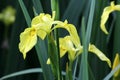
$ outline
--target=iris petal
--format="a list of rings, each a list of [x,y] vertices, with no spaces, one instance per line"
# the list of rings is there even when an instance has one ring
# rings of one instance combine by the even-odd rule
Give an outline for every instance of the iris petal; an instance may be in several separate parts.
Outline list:
[[[35,45],[37,41],[36,29],[34,28],[28,28],[26,29],[25,30],[25,31],[21,33],[20,38],[19,48],[20,52],[24,53],[23,54],[24,60],[26,57],[26,53],[32,49]]]
[[[114,60],[112,69],[116,68],[120,63],[119,54],[117,53]],[[117,77],[119,75],[120,71],[120,70],[119,70],[115,72],[114,77]]]
[[[115,6],[114,1],[112,1],[110,6],[109,6],[105,8],[104,9],[104,10],[101,17],[101,22],[100,27],[105,34],[108,34],[108,32],[105,26],[105,24],[107,21],[109,17],[109,14],[114,11],[120,11],[120,5],[116,5]]]
[[[103,52],[101,52],[98,48],[97,49],[95,45],[91,44],[89,46],[89,52],[91,52],[95,54],[99,57],[100,60],[105,61],[106,61],[109,66],[110,68],[111,66],[111,61],[105,56]]]
[[[77,31],[74,25],[70,24],[69,25],[66,19],[65,22],[58,22],[58,24],[53,28],[62,28],[66,29],[69,33],[71,37],[71,39],[75,45],[77,47],[81,45],[79,35],[78,37]]]

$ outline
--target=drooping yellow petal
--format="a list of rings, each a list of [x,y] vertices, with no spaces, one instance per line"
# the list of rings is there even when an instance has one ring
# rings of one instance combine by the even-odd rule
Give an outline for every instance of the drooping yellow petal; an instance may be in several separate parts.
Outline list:
[[[66,19],[65,22],[58,22],[58,24],[53,28],[62,28],[66,29],[69,33],[71,37],[71,39],[75,45],[77,47],[81,45],[79,35],[78,37],[77,31],[74,25],[70,24],[69,25]]]
[[[117,53],[114,60],[113,64],[112,69],[115,69],[120,63],[120,59],[118,58],[120,58],[118,53]],[[120,70],[119,70],[115,72],[114,77],[116,77],[120,74]]]
[[[110,62],[109,58],[106,57],[103,52],[101,52],[98,48],[97,49],[95,45],[91,44],[89,46],[89,50],[88,51],[93,53],[97,55],[98,56],[100,60],[105,61],[106,61],[109,66],[110,68],[111,66],[111,60]]]
[[[115,6],[114,1],[112,1],[110,6],[106,7],[103,12],[101,18],[101,22],[100,27],[105,34],[108,34],[108,32],[105,26],[105,24],[107,21],[109,17],[109,14],[114,11],[120,11],[120,5],[116,5]]]
[[[20,34],[20,38],[19,49],[21,53],[23,53],[24,60],[26,57],[26,53],[32,49],[35,45],[37,41],[37,37],[36,30],[35,28],[26,28],[28,29],[24,29],[26,30]]]
[[[108,32],[105,26],[105,24],[108,19],[110,12],[111,12],[109,7],[106,7],[103,12],[103,13],[101,17],[101,22],[100,26],[102,30],[105,34],[108,34]]]

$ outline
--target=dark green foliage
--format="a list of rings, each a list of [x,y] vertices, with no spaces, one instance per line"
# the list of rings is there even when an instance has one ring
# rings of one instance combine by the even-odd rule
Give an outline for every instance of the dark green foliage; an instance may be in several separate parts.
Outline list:
[[[14,77],[6,80],[53,80],[53,76],[51,66],[46,64],[48,57],[48,56],[52,58],[52,62],[53,60],[58,58],[54,58],[53,55],[48,54],[49,50],[51,52],[53,51],[50,49],[54,49],[53,53],[57,52],[58,53],[54,47],[52,47],[56,45],[51,42],[47,43],[47,39],[44,40],[38,39],[37,45],[29,52],[28,51],[27,57],[24,61],[22,54],[22,53],[19,52],[18,46],[20,39],[19,37],[20,33],[24,31],[24,29],[31,26],[31,21],[34,16],[38,15],[43,12],[52,14],[50,0],[1,0],[0,3],[0,13],[6,6],[11,5],[16,9],[16,19],[14,23],[9,26],[8,35],[7,39],[9,44],[8,43],[8,48],[2,46],[5,39],[4,36],[5,25],[1,20],[0,23],[0,77],[4,76],[11,73],[30,68],[34,68],[38,67],[43,69],[43,73],[34,73],[21,76]],[[92,0],[58,0],[59,4],[58,5],[60,11],[57,11],[60,13],[57,15],[57,19],[59,19],[63,21],[67,19],[69,23],[74,24],[76,27],[81,39],[82,45],[86,46],[86,50],[87,50],[88,44],[89,42],[93,44],[105,54],[112,62],[112,64],[116,53],[120,53],[120,35],[119,37],[120,31],[120,10],[118,13],[118,11],[111,13],[109,18],[106,24],[107,30],[108,30],[110,34],[109,35],[105,35],[100,28],[100,23],[101,17],[103,10],[106,6],[110,5],[110,0],[95,0],[95,10],[91,9],[91,4]],[[82,59],[83,55],[78,57],[78,60],[76,60],[77,65],[73,65],[73,73],[75,68],[77,69],[75,75],[78,79],[82,79],[91,80],[95,79],[96,80],[102,80],[111,70],[105,62],[100,61],[97,57],[90,53],[90,54],[87,55],[86,60]],[[65,71],[67,58],[67,54],[61,61],[61,69]],[[64,36],[69,33],[62,29],[58,30],[59,36]],[[93,21],[91,16],[89,20],[90,14],[90,10],[94,10],[91,14],[95,14],[93,16]],[[116,4],[120,4],[120,0],[114,0]],[[53,64],[54,66],[58,66],[59,64],[55,65],[58,61],[56,60]],[[84,72],[85,68],[86,70],[85,74],[81,74],[83,69]],[[57,72],[58,71],[53,71],[55,72],[58,77]],[[91,23],[89,24],[88,23],[91,19]],[[88,29],[90,25],[92,27]],[[56,67],[54,68],[59,71]],[[87,53],[85,50],[83,52]],[[84,65],[81,64],[87,63]],[[83,79],[83,75],[85,75],[84,77]],[[88,37],[85,36],[88,35]],[[49,46],[47,45],[50,44]],[[86,56],[85,54],[84,57]],[[64,80],[64,76],[63,79]]]

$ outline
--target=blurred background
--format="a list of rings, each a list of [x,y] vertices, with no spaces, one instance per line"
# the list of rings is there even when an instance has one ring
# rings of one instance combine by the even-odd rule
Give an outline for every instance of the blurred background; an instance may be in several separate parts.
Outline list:
[[[8,21],[3,19],[2,17],[0,20],[0,77],[1,77],[8,74],[22,70],[32,68],[36,68],[41,67],[39,62],[38,57],[34,48],[28,53],[26,58],[24,61],[23,56],[19,51],[18,47],[19,41],[19,36],[21,32],[23,32],[26,27],[28,27],[24,16],[20,6],[18,0],[0,0],[0,14],[5,14],[5,11],[8,6],[11,6],[13,10],[12,13],[15,17],[15,21],[14,19],[10,19],[10,16],[6,17],[8,18]],[[102,52],[104,52],[107,57],[113,62],[114,58],[116,53],[120,53],[120,35],[119,37],[120,31],[120,26],[119,28],[120,22],[120,12],[115,12],[111,14],[110,15],[109,19],[106,25],[107,26],[107,30],[109,30],[110,35],[105,35],[100,29],[100,23],[101,15],[103,11],[104,8],[109,5],[111,0],[96,0],[96,4],[95,9],[93,24],[92,28],[91,43],[95,44]],[[76,27],[80,36],[81,36],[81,22],[83,15],[85,18],[85,23],[87,23],[91,0],[59,0],[60,18],[60,20],[64,21],[66,19],[69,21],[67,22],[74,24]],[[95,80],[100,80],[104,78],[110,71],[111,70],[106,63],[99,60],[94,54],[90,54],[89,57],[89,66],[90,66]],[[14,77],[6,80],[44,80],[43,77],[42,73],[37,73],[33,74],[30,74]],[[34,3],[33,5],[34,0],[23,0],[24,3],[26,7],[31,18],[31,20],[34,16],[33,9]],[[41,4],[43,11],[43,12],[52,14],[51,13],[51,5],[50,0],[39,0]],[[65,31],[61,30],[60,31],[60,36],[67,34]],[[62,69],[64,70],[65,64],[64,65],[64,60],[66,61],[66,59],[64,59],[61,61],[62,65]],[[114,0],[116,4],[120,4],[120,0]],[[9,21],[9,19],[11,20],[13,21]],[[8,12],[10,12],[9,9]]]

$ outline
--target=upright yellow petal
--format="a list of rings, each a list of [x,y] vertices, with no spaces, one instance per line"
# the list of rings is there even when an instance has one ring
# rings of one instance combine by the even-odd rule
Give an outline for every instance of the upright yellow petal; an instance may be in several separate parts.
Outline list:
[[[20,38],[19,49],[21,53],[23,53],[24,60],[26,57],[26,53],[32,49],[35,45],[37,41],[36,29],[34,28],[26,28],[28,29],[24,29],[26,30],[20,34]]]
[[[31,27],[32,26],[42,27],[41,26],[41,24],[47,25],[48,26],[49,24],[49,30],[52,26],[52,22],[53,24],[54,19],[53,19],[55,15],[55,13],[52,14],[54,14],[52,18],[51,15],[42,13],[39,13],[41,14],[37,16],[32,19]]]
[[[51,28],[53,23],[54,23],[55,12],[53,12],[53,16],[51,18],[51,15],[42,13],[39,13],[41,14],[37,16],[32,19],[32,21],[31,26],[36,28],[37,30],[37,35],[43,40],[46,36],[48,34],[51,32]]]
[[[68,52],[68,56],[69,60],[73,61],[76,57],[76,52],[77,52],[71,39],[71,36],[67,36],[63,38],[61,38],[59,39],[60,43],[60,57],[64,56],[66,52]]]
[[[109,6],[105,8],[104,9],[104,10],[101,17],[101,22],[100,27],[105,34],[108,34],[108,32],[105,26],[105,24],[107,21],[109,17],[109,14],[114,11],[120,11],[120,5],[116,5],[115,6],[114,1],[112,1],[110,6]]]
[[[108,63],[109,67],[111,67],[111,60],[110,62],[109,58],[106,57],[103,52],[101,52],[98,48],[97,49],[95,45],[91,44],[89,46],[89,52],[91,52],[95,54],[99,57],[100,60],[105,61]]]
[[[120,59],[118,58],[120,58],[118,53],[117,53],[114,60],[113,64],[112,69],[115,69],[120,63]],[[120,70],[119,69],[116,73],[115,71],[114,77],[116,77],[120,74]]]
[[[40,16],[37,16],[33,18],[31,24],[31,26],[35,26],[41,23],[42,22],[43,22]],[[44,16],[44,13],[41,13],[41,16]]]
[[[68,50],[67,51],[67,47],[66,47],[64,38],[59,38],[59,42],[60,46],[59,44],[60,52],[60,57],[63,57]]]

